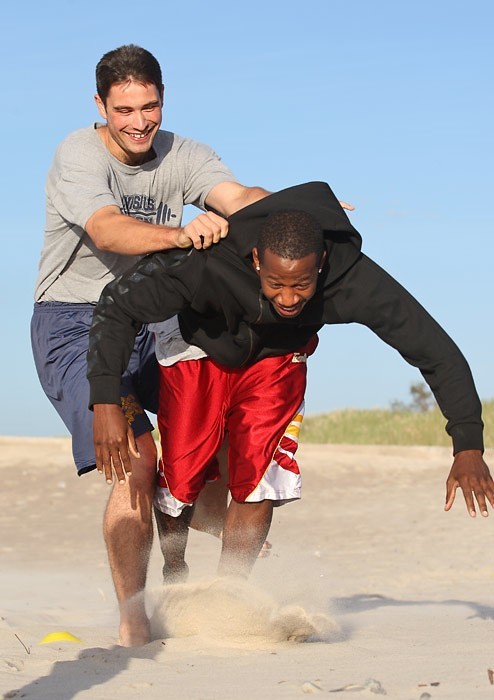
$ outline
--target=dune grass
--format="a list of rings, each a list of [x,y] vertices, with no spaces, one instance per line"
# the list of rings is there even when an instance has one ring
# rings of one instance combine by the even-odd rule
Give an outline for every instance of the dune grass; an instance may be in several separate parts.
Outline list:
[[[303,422],[300,436],[301,442],[323,444],[361,444],[451,446],[451,440],[445,430],[446,421],[438,409],[435,408],[424,413],[401,410],[382,409],[364,410],[347,409],[319,415],[306,416]],[[494,400],[483,401],[483,418],[485,425],[485,441],[487,448],[494,444]]]

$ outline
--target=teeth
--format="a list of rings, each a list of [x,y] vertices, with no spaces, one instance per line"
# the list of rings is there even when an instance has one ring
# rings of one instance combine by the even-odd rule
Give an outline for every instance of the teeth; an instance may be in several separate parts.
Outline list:
[[[128,132],[126,132],[127,136],[130,136],[131,139],[134,139],[134,141],[142,141],[142,139],[144,139],[149,135],[149,131],[146,131],[142,134],[136,134]]]

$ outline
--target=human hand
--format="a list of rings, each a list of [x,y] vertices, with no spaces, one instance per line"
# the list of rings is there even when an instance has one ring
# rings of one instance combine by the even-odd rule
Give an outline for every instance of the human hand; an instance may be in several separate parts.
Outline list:
[[[339,203],[342,208],[349,211],[354,211],[355,209],[355,207],[353,205],[340,200],[339,199]]]
[[[94,404],[94,410],[93,431],[96,466],[99,473],[104,474],[108,484],[113,483],[113,471],[119,483],[124,484],[127,478],[132,473],[130,455],[139,458],[139,454],[133,431],[119,406],[115,404]]]
[[[185,226],[179,230],[177,246],[181,248],[187,248],[192,246],[197,249],[207,248],[221,239],[226,237],[228,233],[228,221],[210,210],[199,215]]]
[[[480,450],[467,450],[456,453],[446,484],[446,497],[445,510],[449,511],[453,505],[457,488],[462,489],[468,511],[471,517],[476,517],[476,510],[474,496],[477,502],[479,510],[483,517],[488,517],[486,498],[492,507],[494,507],[494,483],[487,465],[484,461]]]

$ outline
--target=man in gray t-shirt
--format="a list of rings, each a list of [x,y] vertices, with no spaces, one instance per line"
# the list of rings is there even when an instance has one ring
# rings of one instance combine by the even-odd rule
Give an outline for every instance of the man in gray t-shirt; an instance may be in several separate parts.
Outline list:
[[[92,414],[88,409],[88,385],[86,377],[86,353],[93,308],[104,286],[145,254],[169,248],[208,247],[228,234],[227,216],[267,194],[264,189],[243,187],[209,147],[160,129],[164,91],[159,63],[150,53],[131,44],[105,54],[96,67],[96,104],[104,123],[71,133],[57,150],[46,184],[46,230],[35,294],[35,307],[31,324],[33,352],[41,384],[72,435],[74,458],[79,475],[95,469],[92,429]],[[120,609],[120,643],[129,646],[149,641],[149,626],[142,595],[136,595],[144,589],[152,537],[152,504],[156,472],[156,453],[151,424],[143,410],[157,407],[157,377],[152,334],[145,327],[140,333],[121,387],[122,406],[140,451],[132,460],[132,476],[113,486],[104,518],[104,531],[110,565]],[[204,211],[184,227],[180,226],[184,204],[194,204]],[[107,405],[99,405],[100,425],[104,425]]]

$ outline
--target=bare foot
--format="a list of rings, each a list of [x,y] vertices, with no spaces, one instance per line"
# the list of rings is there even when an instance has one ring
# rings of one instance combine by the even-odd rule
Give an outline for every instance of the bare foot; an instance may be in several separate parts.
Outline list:
[[[130,627],[125,623],[121,623],[119,631],[120,632],[119,641],[120,646],[131,647],[141,646],[150,642],[150,633],[149,620],[146,619],[146,622],[141,625],[134,625]]]
[[[144,599],[143,594],[139,594],[120,606],[119,645],[126,647],[142,646],[150,641],[150,623],[145,610]]]

